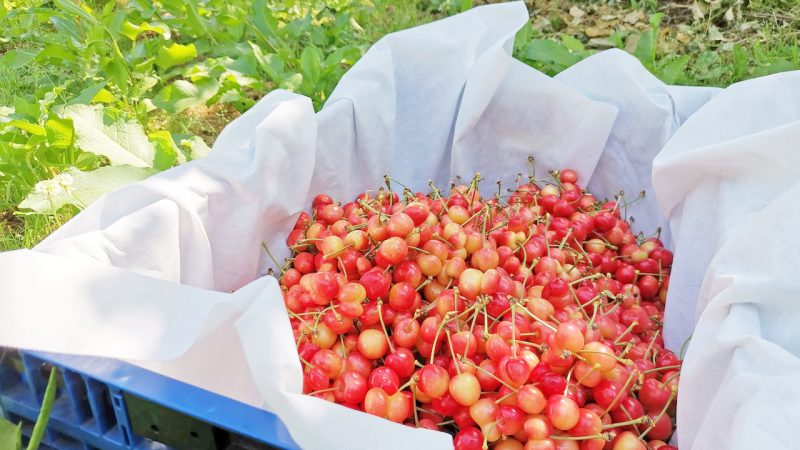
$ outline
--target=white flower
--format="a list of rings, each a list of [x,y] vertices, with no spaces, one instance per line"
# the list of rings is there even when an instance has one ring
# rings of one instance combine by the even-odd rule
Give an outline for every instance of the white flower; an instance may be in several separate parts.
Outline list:
[[[37,193],[43,194],[49,197],[54,197],[62,193],[64,190],[61,184],[54,179],[44,180],[37,183],[34,188]]]
[[[69,188],[73,182],[73,178],[70,174],[65,172],[58,175],[53,178],[53,181],[58,183],[65,190],[69,190]]]

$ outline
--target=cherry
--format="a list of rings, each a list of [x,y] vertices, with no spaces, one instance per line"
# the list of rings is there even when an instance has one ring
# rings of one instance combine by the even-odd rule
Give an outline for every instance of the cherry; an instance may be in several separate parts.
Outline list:
[[[421,369],[418,373],[419,378],[418,385],[421,392],[434,399],[440,397],[448,392],[450,379],[447,370],[436,364],[428,364]]]
[[[353,371],[345,371],[341,376],[334,381],[334,395],[337,402],[356,404],[361,403],[365,398],[368,387],[367,379],[363,374]]]
[[[547,416],[554,428],[561,430],[568,430],[573,427],[578,423],[580,417],[578,405],[571,399],[563,395],[553,395],[548,398],[545,410]]]
[[[455,436],[453,442],[454,446],[454,450],[483,450],[483,436],[478,428],[472,427],[464,427]]]
[[[456,402],[464,406],[470,406],[480,399],[481,388],[477,377],[471,373],[463,372],[450,379],[449,384],[449,393]]]

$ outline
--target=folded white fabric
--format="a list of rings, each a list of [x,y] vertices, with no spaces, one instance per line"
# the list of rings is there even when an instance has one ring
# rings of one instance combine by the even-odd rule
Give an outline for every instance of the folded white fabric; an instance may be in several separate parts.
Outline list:
[[[789,440],[769,426],[793,417],[791,382],[799,375],[792,295],[800,290],[789,274],[799,266],[792,254],[792,226],[799,222],[791,193],[798,165],[791,147],[797,141],[798,74],[781,75],[745,83],[726,90],[665,86],[623,51],[603,51],[551,79],[510,57],[515,31],[529,20],[523,2],[475,8],[465,14],[384,37],[344,76],[323,109],[315,114],[308,98],[282,91],[273,92],[222,131],[210,155],[102,197],[33,250],[0,254],[0,346],[117,357],[278,414],[298,444],[307,449],[408,448],[444,449],[453,446],[447,435],[398,425],[300,394],[302,375],[281,296],[273,277],[259,278],[272,263],[260,247],[264,241],[280,259],[288,254],[283,243],[298,214],[319,191],[344,200],[381,185],[385,173],[417,190],[426,190],[429,178],[444,186],[457,174],[469,179],[478,170],[491,188],[500,177],[510,185],[534,155],[538,176],[553,168],[574,167],[594,192],[611,197],[622,189],[630,200],[644,190],[647,197],[628,208],[639,229],[650,233],[663,226],[662,236],[677,247],[666,326],[667,343],[675,350],[694,331],[679,395],[680,446],[687,449],[734,448],[772,441],[770,448],[790,448]],[[657,154],[654,184],[651,170]]]

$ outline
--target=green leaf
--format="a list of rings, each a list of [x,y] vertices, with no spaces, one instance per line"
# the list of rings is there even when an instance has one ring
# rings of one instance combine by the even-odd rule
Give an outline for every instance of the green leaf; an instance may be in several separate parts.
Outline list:
[[[294,74],[289,76],[284,79],[279,85],[280,88],[286,89],[292,91],[297,91],[303,82],[303,75],[299,73]]]
[[[264,38],[273,37],[277,38],[280,42],[281,39],[278,21],[272,14],[271,7],[267,5],[266,0],[255,0],[253,7],[253,22],[258,31],[261,33]]]
[[[170,39],[171,35],[169,28],[166,25],[158,23],[152,24],[146,22],[136,25],[126,20],[122,25],[120,29],[121,34],[129,38],[130,40],[135,41],[141,33],[148,32],[153,32],[163,36],[166,39]]]
[[[165,170],[172,167],[178,163],[186,163],[186,158],[182,151],[176,146],[170,133],[166,131],[159,131],[150,134],[149,138],[154,145],[156,150],[153,167],[160,170]]]
[[[91,10],[85,4],[81,4],[80,6],[71,0],[53,0],[53,3],[60,9],[70,14],[78,16],[85,20],[91,24],[96,25],[100,23],[93,15]]]
[[[84,89],[75,97],[66,103],[69,105],[76,104],[89,104],[106,85],[108,81],[104,81],[99,83],[95,84]]]
[[[756,68],[753,72],[753,77],[759,77],[773,74],[781,72],[796,70],[799,67],[791,62],[783,59],[779,59],[774,62],[766,66]]]
[[[572,52],[563,45],[555,41],[541,39],[532,40],[525,48],[524,56],[530,60],[550,63],[554,63],[562,68],[568,67],[576,63],[582,59],[582,56]]]
[[[73,168],[51,179],[39,182],[36,186],[20,204],[19,208],[29,209],[39,213],[48,214],[54,213],[64,206],[70,204],[84,208],[105,194],[129,184],[142,180],[158,172],[156,169],[135,167],[121,165],[119,166],[104,166],[92,171],[86,172]]]
[[[22,130],[26,131],[32,135],[41,136],[45,136],[46,133],[44,127],[41,126],[35,123],[20,119],[14,119],[4,123],[7,126],[13,126]]]
[[[312,84],[318,81],[320,74],[320,68],[322,56],[322,52],[314,46],[308,46],[303,49],[300,60],[300,65],[301,71],[305,79],[309,80]]]
[[[273,81],[278,82],[284,78],[284,69],[285,65],[283,60],[277,54],[268,54],[264,55],[259,47],[252,43],[250,43],[252,49],[257,62],[259,66],[268,76]]]
[[[152,100],[154,105],[170,113],[177,113],[191,107],[203,104],[213,97],[219,89],[220,85],[216,80],[206,79],[194,84],[186,80],[177,80],[160,91]]]
[[[125,86],[130,77],[130,74],[125,63],[119,55],[114,54],[110,57],[105,59],[103,65],[103,69],[115,82],[119,86]]]
[[[743,47],[738,44],[734,44],[732,51],[732,57],[734,76],[735,81],[738,81],[744,78],[747,73],[748,64],[749,60],[749,56],[747,52]]]
[[[73,62],[78,61],[78,55],[64,46],[56,44],[52,44],[47,46],[39,52],[35,59],[35,60],[40,62],[42,61],[55,60]]]
[[[655,63],[655,56],[656,42],[653,30],[648,30],[640,35],[639,40],[633,53],[634,56],[647,68],[652,71]]]
[[[48,119],[45,124],[48,142],[52,147],[65,149],[70,148],[73,144],[75,136],[73,122],[71,119],[66,119],[55,116]]]
[[[189,155],[189,159],[198,159],[204,157],[210,153],[211,149],[199,136],[193,136],[187,139],[182,139],[180,142],[181,147],[187,151]]]
[[[19,49],[15,50],[11,50],[5,53],[0,59],[0,65],[11,70],[16,70],[23,67],[35,59],[38,54],[40,53],[41,49]]]
[[[665,64],[660,70],[658,76],[665,84],[675,84],[681,81],[684,76],[684,71],[689,61],[689,55],[685,55],[674,59]]]
[[[473,1],[471,0],[461,0],[461,3],[460,8],[461,12],[467,11],[473,7]]]
[[[171,67],[185,63],[197,57],[197,50],[194,44],[185,45],[174,43],[169,47],[162,46],[158,51],[158,55],[155,62],[163,69],[167,69]]]
[[[582,52],[584,49],[584,47],[580,40],[577,39],[572,36],[566,34],[561,36],[562,42],[567,49],[573,52]]]
[[[21,424],[15,425],[1,418],[0,419],[0,449],[10,449],[21,450]]]
[[[48,382],[42,402],[41,408],[26,450],[36,450],[39,448],[49,421],[57,392],[57,370],[54,366],[51,370]]]
[[[155,153],[153,146],[149,141],[141,125],[133,120],[112,120],[106,117],[102,105],[72,105],[64,107],[62,114],[65,118],[72,119],[76,137],[76,145],[82,150],[107,157],[112,165],[129,165],[139,167],[152,167]]]

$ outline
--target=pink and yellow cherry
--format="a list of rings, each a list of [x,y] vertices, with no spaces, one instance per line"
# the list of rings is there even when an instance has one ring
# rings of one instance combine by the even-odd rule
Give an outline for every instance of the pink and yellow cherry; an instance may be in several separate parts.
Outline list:
[[[564,395],[554,395],[548,398],[545,410],[547,416],[554,428],[566,431],[573,427],[578,423],[580,415],[578,406],[575,401]]]
[[[385,334],[381,331],[374,329],[366,329],[359,333],[357,347],[359,352],[366,357],[373,360],[379,359],[385,355],[389,348],[388,341]]]
[[[470,406],[479,400],[481,392],[480,384],[476,376],[467,372],[463,372],[451,378],[449,382],[449,386],[448,390],[450,395],[456,402],[464,406]]]
[[[438,398],[448,392],[450,379],[449,375],[446,369],[436,364],[428,364],[419,370],[417,386],[422,393],[432,399]]]
[[[647,449],[644,443],[637,435],[630,431],[624,431],[616,436],[613,442],[612,450],[647,450]]]

